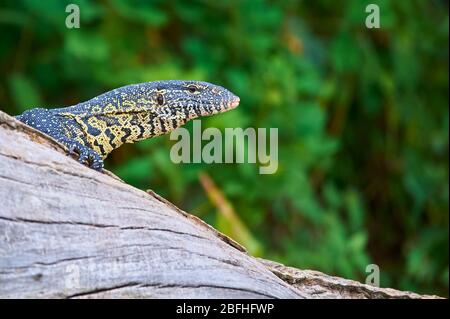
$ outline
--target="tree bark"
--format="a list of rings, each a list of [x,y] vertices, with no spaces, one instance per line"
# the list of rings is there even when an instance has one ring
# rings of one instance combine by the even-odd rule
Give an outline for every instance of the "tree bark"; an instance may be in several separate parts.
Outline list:
[[[78,163],[66,154],[64,147],[45,135],[0,111],[0,298],[434,298],[413,293],[374,287],[312,271],[299,270],[250,256],[243,247],[194,216],[181,210],[151,191],[144,192],[126,184],[109,172],[99,173]]]

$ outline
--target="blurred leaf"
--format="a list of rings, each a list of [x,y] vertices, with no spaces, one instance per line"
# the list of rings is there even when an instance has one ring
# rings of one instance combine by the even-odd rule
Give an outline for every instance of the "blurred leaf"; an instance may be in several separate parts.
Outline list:
[[[20,112],[30,108],[38,107],[42,107],[42,100],[40,96],[38,87],[36,86],[34,82],[22,74],[12,74],[9,79],[9,83],[12,96],[15,104]]]
[[[154,3],[148,1],[142,0],[110,0],[111,5],[113,5],[117,13],[127,18],[131,21],[136,22],[142,22],[142,23],[154,26],[160,26],[164,25],[167,21],[167,16],[165,12],[157,8]]]

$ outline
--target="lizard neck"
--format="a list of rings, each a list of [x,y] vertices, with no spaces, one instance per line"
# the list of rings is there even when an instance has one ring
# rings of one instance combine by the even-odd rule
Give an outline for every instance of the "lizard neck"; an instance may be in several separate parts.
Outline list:
[[[183,125],[187,122],[187,117],[183,114],[173,114],[169,112],[163,113],[161,109],[157,110],[148,109],[144,110],[131,107],[125,110],[119,107],[112,105],[102,109],[110,108],[110,110],[98,112],[89,111],[85,114],[86,105],[82,104],[70,108],[70,112],[64,111],[61,114],[69,117],[75,121],[81,129],[88,145],[87,146],[99,153],[104,160],[112,151],[125,143],[130,143],[165,134],[170,132]]]

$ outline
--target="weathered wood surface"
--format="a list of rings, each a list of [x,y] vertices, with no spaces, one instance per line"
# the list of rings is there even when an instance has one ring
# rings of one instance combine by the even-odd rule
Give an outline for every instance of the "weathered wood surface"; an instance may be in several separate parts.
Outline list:
[[[251,257],[236,243],[197,218],[182,211],[152,192],[144,192],[124,183],[110,174],[99,173],[81,165],[66,155],[62,147],[44,135],[16,121],[4,113],[0,111],[0,298],[322,298],[412,298],[431,297],[388,289],[377,288],[315,272],[293,269],[272,262]]]

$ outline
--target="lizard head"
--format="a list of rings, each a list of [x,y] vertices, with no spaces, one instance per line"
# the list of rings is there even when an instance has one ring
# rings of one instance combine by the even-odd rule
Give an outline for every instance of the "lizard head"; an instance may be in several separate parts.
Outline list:
[[[237,107],[240,101],[238,97],[225,88],[210,83],[198,81],[178,80],[151,82],[153,88],[151,92],[154,103],[157,107],[155,111],[160,112],[164,115],[172,117],[182,118],[189,120],[203,116],[207,116],[228,111]]]

